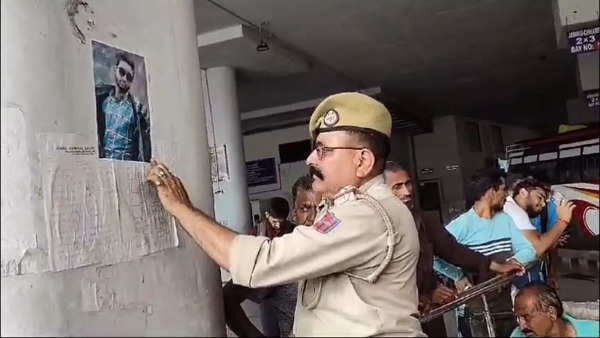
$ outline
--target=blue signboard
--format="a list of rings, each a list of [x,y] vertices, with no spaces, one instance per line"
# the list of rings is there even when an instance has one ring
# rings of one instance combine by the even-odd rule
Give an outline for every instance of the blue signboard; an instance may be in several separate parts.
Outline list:
[[[572,54],[576,54],[596,51],[600,50],[600,25],[599,27],[595,27],[570,31],[567,36],[569,44],[570,52]]]
[[[276,184],[278,183],[277,178],[276,165],[275,158],[265,158],[267,159],[262,159],[251,161],[246,162],[247,174],[247,181],[248,187],[252,187],[264,185]]]

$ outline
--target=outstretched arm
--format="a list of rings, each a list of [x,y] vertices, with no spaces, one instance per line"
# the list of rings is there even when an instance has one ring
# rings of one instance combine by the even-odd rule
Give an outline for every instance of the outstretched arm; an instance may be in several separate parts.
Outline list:
[[[220,266],[229,270],[230,266],[229,253],[233,240],[237,234],[221,225],[201,211],[194,208],[180,179],[172,174],[164,164],[153,160],[151,169],[146,179],[153,183],[157,188],[159,197],[166,210],[174,216],[204,251]]]
[[[348,207],[329,214],[320,221],[321,227],[298,226],[293,232],[271,240],[262,236],[257,237],[238,234],[222,226],[201,211],[193,207],[179,179],[170,173],[162,163],[153,162],[148,178],[157,187],[160,199],[165,209],[176,217],[185,229],[211,258],[222,267],[230,271],[234,283],[255,288],[282,284],[326,275],[342,271],[365,262],[369,253],[379,250],[386,242],[381,233],[363,225],[362,219],[366,220],[377,219],[377,211],[362,201],[350,201]],[[330,227],[328,232],[323,229],[325,225]]]
[[[483,269],[489,269],[491,259],[459,243],[449,231],[444,226],[430,226],[425,223],[424,228],[428,233],[433,245],[435,255],[454,265],[464,268],[472,272],[479,272]]]
[[[558,242],[559,238],[567,227],[571,219],[573,210],[576,206],[570,201],[564,201],[563,199],[557,207],[558,219],[550,230],[545,233],[541,234],[536,230],[522,230],[523,235],[531,242],[536,251],[536,255],[539,257],[555,246]]]
[[[451,232],[447,228],[424,225],[426,231],[430,234],[434,247],[435,255],[454,265],[474,272],[481,273],[492,271],[498,273],[508,273],[514,271],[521,273],[524,272],[523,266],[514,262],[509,262],[499,263],[494,261],[490,258],[459,243]],[[441,268],[444,264],[437,264]],[[452,227],[451,230],[456,230],[456,227]],[[449,268],[445,266],[446,272]]]

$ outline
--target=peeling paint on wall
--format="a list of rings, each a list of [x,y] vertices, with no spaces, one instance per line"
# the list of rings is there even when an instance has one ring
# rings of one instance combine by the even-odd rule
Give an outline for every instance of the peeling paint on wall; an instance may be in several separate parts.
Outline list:
[[[1,111],[1,196],[0,202],[2,227],[0,237],[1,247],[0,271],[2,276],[18,275],[28,273],[48,271],[48,258],[46,250],[39,245],[37,233],[31,234],[23,230],[27,225],[32,223],[32,211],[27,207],[32,199],[36,199],[38,191],[34,189],[34,184],[29,166],[30,161],[27,129],[23,109],[17,104],[10,104],[9,108],[4,106]]]
[[[7,258],[3,256],[0,261],[1,273],[2,277],[17,275],[46,272],[49,271],[48,256],[47,250],[38,247],[37,238],[35,234],[33,242],[21,241],[16,241],[2,238],[2,245],[3,251],[12,251],[12,254]],[[19,252],[15,258],[14,252]]]
[[[37,248],[28,248],[23,255],[18,265],[19,269],[18,274],[26,274],[44,272],[49,270],[48,257],[48,252],[45,250]]]
[[[86,38],[76,21],[76,17],[79,13],[79,8],[82,7],[85,13],[89,13],[89,16],[86,21],[86,28],[88,31],[93,29],[95,27],[94,12],[95,11],[91,10],[88,2],[81,0],[66,0],[65,5],[65,10],[67,14],[74,36],[77,37],[82,44],[86,44]]]
[[[135,285],[129,283],[123,284],[116,284],[114,266],[107,266],[105,267],[99,267],[86,273],[86,277],[82,278],[81,283],[81,311],[89,313],[102,312],[130,312],[138,313],[144,316],[146,327],[149,319],[154,314],[154,307],[152,303],[148,301],[139,299],[138,292],[127,292],[140,288]]]

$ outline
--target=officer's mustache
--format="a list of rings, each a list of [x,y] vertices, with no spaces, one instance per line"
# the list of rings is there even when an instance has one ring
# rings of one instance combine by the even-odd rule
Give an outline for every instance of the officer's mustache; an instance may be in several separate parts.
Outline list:
[[[312,177],[313,175],[317,177],[321,180],[324,180],[324,177],[321,171],[315,167],[313,166],[309,166],[309,173]]]

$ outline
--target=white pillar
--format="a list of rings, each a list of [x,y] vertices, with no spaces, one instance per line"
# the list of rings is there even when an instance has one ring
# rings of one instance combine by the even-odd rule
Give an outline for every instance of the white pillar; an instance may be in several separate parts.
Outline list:
[[[219,147],[225,145],[226,149],[229,179],[215,184],[216,188],[214,196],[215,202],[215,217],[219,222],[240,233],[248,233],[251,224],[251,220],[243,145],[241,126],[241,119],[238,107],[235,74],[235,70],[230,67],[214,67],[206,70],[206,74],[208,93],[208,104],[205,102],[209,134],[209,144]]]
[[[75,34],[63,1],[1,0],[2,203],[1,245],[2,249],[1,304],[1,336],[221,336],[225,335],[219,269],[190,238],[185,231],[179,231],[180,246],[129,261],[106,266],[89,266],[57,272],[47,271],[48,242],[43,204],[44,198],[40,180],[44,172],[38,157],[36,135],[43,133],[73,133],[96,138],[95,101],[91,38],[144,56],[148,78],[152,141],[174,142],[179,148],[169,151],[171,167],[185,182],[194,204],[209,212],[213,208],[205,122],[202,107],[200,70],[198,56],[193,2],[189,0],[177,1],[147,0],[140,1],[90,0],[87,12],[82,5],[74,18],[86,38],[84,44]]]

